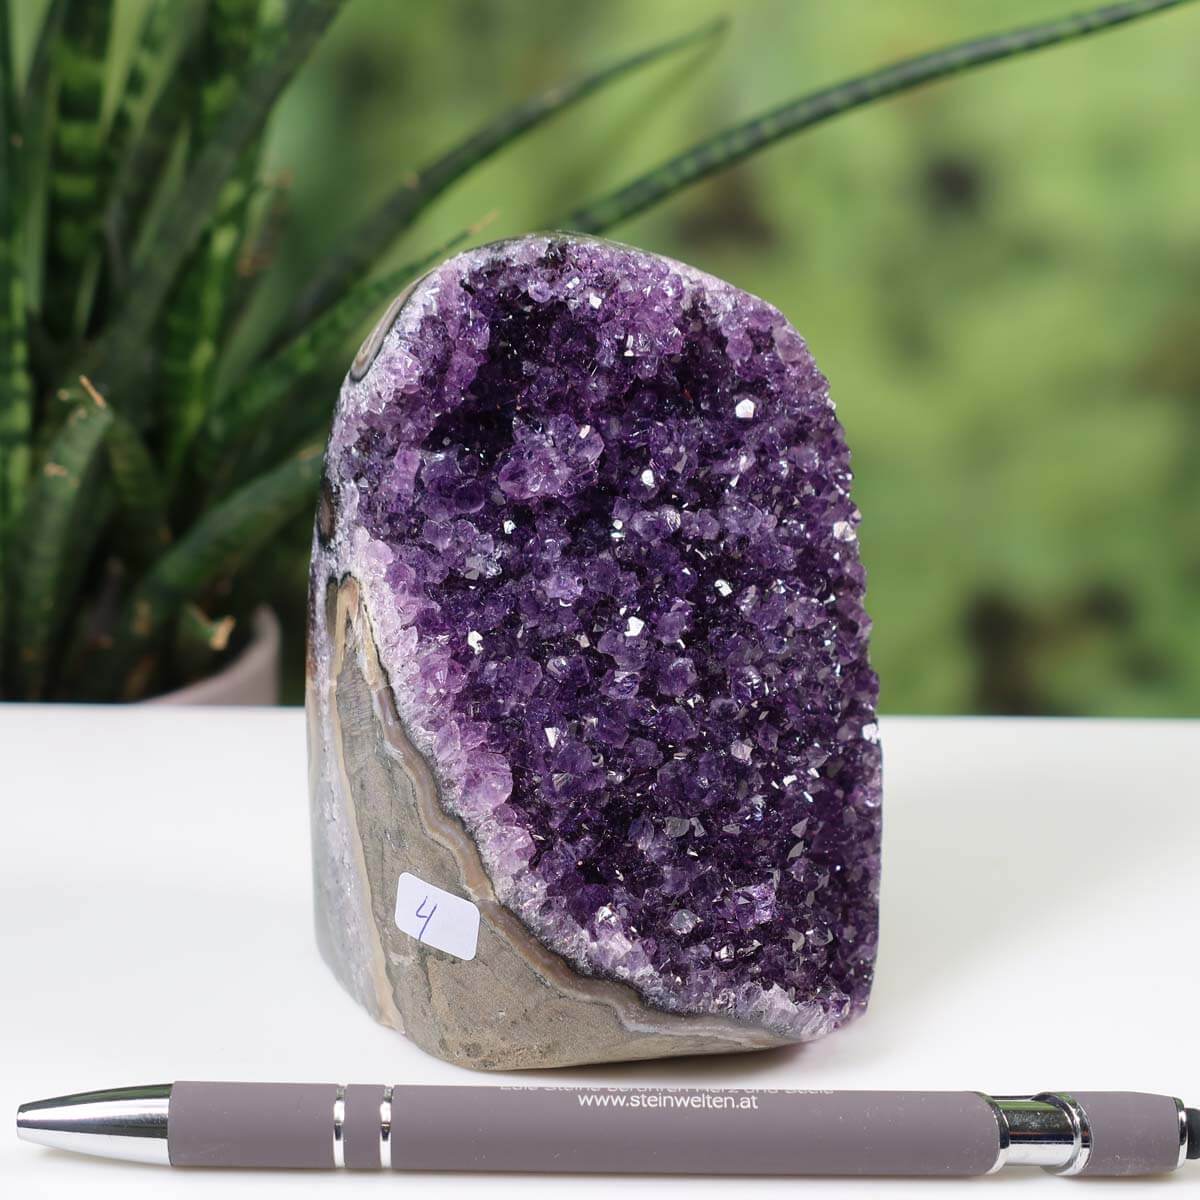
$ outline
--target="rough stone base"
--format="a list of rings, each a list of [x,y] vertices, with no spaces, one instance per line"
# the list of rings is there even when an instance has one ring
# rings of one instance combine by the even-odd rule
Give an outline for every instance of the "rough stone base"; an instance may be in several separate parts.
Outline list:
[[[720,1017],[676,1015],[653,1009],[626,985],[584,976],[547,948],[497,899],[474,844],[459,820],[443,810],[429,765],[412,746],[399,719],[355,580],[328,581],[324,605],[331,656],[327,697],[319,696],[315,674],[310,668],[308,700],[317,935],[322,953],[341,982],[379,1021],[400,1030],[428,1052],[464,1066],[498,1070],[737,1051],[785,1044],[773,1033]],[[396,927],[393,917],[397,879],[406,870],[447,891],[471,899],[481,912],[477,957],[468,962],[417,941]]]

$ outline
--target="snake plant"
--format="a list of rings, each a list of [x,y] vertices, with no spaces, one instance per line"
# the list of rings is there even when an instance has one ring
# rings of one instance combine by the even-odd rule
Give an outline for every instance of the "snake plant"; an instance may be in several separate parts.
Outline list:
[[[495,119],[412,173],[348,235],[288,307],[274,314],[274,334],[230,382],[222,365],[253,285],[239,268],[279,215],[259,166],[264,132],[279,98],[347,0],[149,0],[130,65],[118,82],[111,44],[115,0],[50,0],[30,53],[17,62],[11,33],[17,0],[0,0],[0,698],[134,700],[216,668],[234,620],[255,606],[253,575],[245,569],[289,521],[313,505],[330,402],[314,405],[305,387],[413,276],[479,231],[463,229],[399,269],[372,275],[372,266],[454,182],[526,132],[637,70],[719,38],[723,23],[705,26],[555,87]],[[547,214],[549,224],[597,234],[770,144],[860,106],[948,75],[1080,37],[1181,4],[1188,0],[1132,0],[1039,25],[943,48],[806,95],[712,136],[612,193],[565,214]],[[114,84],[118,102],[103,103]]]

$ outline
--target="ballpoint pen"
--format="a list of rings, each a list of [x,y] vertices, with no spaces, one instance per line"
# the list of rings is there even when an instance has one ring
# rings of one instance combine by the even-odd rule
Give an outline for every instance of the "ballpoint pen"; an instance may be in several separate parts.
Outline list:
[[[1017,1165],[1038,1166],[1062,1175],[1131,1176],[1165,1173],[1200,1155],[1200,1112],[1171,1097],[1137,1092],[1046,1092],[1028,1096],[991,1096],[975,1092],[793,1091],[765,1089],[365,1085],[281,1083],[181,1082],[70,1095],[21,1105],[16,1118],[19,1137],[52,1147],[172,1166],[295,1168],[378,1168],[402,1170],[811,1175],[974,1176]]]

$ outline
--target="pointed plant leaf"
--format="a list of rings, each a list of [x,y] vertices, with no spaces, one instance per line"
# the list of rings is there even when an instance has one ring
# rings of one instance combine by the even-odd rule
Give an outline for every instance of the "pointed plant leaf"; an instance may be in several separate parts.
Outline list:
[[[728,22],[722,17],[680,37],[675,37],[609,65],[572,82],[556,86],[506,112],[410,176],[405,183],[345,237],[343,251],[329,255],[293,307],[282,336],[296,332],[327,307],[357,279],[361,278],[390,246],[434,200],[462,176],[530,130],[623,77],[668,56],[718,36],[728,28]]]
[[[104,441],[112,420],[112,411],[102,402],[88,399],[75,408],[55,437],[35,479],[22,518],[21,558],[12,570],[16,594],[14,671],[21,696],[37,700],[45,695],[54,643],[73,592],[99,531],[87,516],[96,510],[92,491]]]
[[[921,85],[977,67],[1077,39],[1189,2],[1185,0],[1129,0],[1054,20],[964,42],[913,57],[817,91],[721,131],[601,199],[574,211],[560,225],[584,233],[601,233],[664,200],[692,184],[737,163],[775,142],[849,111]]]

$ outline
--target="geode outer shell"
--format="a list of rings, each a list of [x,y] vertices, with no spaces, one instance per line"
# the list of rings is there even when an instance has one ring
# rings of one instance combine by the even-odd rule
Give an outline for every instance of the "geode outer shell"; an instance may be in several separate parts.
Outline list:
[[[770,305],[680,263],[607,242],[551,234],[480,247],[446,262],[396,301],[356,359],[335,414],[313,549],[308,702],[317,925],[322,951],[346,987],[377,1016],[440,1056],[475,1067],[529,1067],[743,1049],[816,1039],[866,1007],[876,947],[880,819],[880,758],[847,448],[827,388],[802,339]],[[474,902],[482,915],[477,954],[466,961],[400,931],[392,913],[403,872]]]

